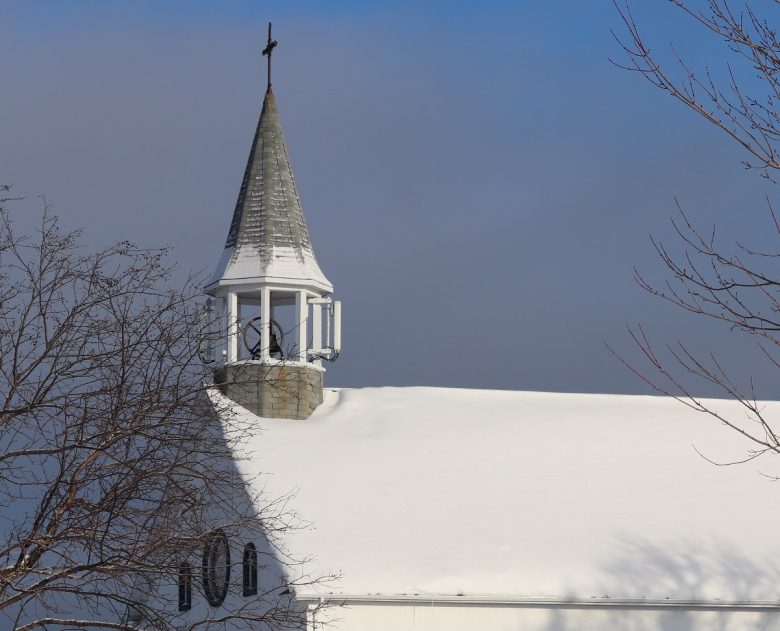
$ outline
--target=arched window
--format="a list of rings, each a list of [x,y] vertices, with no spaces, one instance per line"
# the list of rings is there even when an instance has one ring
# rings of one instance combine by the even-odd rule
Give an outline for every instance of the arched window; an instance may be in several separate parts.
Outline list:
[[[249,543],[244,547],[243,560],[243,596],[257,595],[257,552],[253,543]]]
[[[192,599],[192,568],[190,564],[186,562],[182,562],[179,566],[178,585],[178,607],[179,611],[187,611],[191,609]]]

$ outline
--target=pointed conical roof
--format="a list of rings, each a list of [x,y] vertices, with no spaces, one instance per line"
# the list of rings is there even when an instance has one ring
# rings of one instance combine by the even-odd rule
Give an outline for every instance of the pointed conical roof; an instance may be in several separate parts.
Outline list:
[[[332,292],[332,286],[320,269],[313,251],[291,168],[273,93],[270,86],[265,95],[262,111],[254,138],[223,254],[207,289],[212,290],[219,286],[258,283],[274,283],[307,287],[326,293]]]

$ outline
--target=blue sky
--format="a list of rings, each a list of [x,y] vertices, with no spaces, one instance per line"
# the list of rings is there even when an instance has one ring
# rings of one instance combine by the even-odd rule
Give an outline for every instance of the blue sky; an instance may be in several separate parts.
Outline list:
[[[748,342],[646,296],[633,281],[634,266],[656,281],[665,278],[648,239],[651,233],[673,244],[669,221],[676,195],[695,221],[717,225],[726,237],[765,243],[769,225],[763,198],[774,191],[740,167],[741,152],[714,130],[636,76],[609,63],[622,55],[610,32],[621,24],[610,1],[448,2],[12,2],[0,1],[0,177],[28,199],[17,207],[21,219],[33,213],[42,193],[71,227],[86,227],[90,244],[128,238],[145,245],[172,244],[181,269],[211,270],[222,249],[266,81],[262,49],[267,21],[275,22],[274,86],[296,178],[318,259],[345,305],[344,355],[327,375],[330,385],[431,385],[598,392],[647,392],[646,388],[606,353],[604,341],[633,354],[624,325],[642,322],[659,342],[683,339],[704,353],[716,349],[745,381],[752,372],[769,397],[780,395]],[[686,58],[722,71],[723,48],[680,17],[664,0],[652,0],[636,8],[641,27],[665,59],[672,40]]]

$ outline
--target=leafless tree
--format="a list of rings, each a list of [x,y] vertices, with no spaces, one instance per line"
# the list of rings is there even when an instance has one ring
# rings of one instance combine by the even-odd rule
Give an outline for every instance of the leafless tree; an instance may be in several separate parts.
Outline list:
[[[729,0],[669,0],[683,18],[722,42],[723,59],[716,60],[722,66],[695,69],[671,46],[670,64],[664,65],[641,32],[628,0],[613,0],[623,26],[614,34],[625,55],[614,63],[638,73],[734,140],[747,152],[744,165],[776,184],[780,166],[779,146],[780,138],[780,44],[774,24],[779,2],[761,4]],[[653,285],[637,272],[638,283],[649,292],[692,313],[717,320],[735,334],[744,334],[757,343],[773,367],[780,368],[780,268],[780,248],[766,252],[717,237],[715,229],[703,231],[694,226],[678,203],[678,219],[674,221],[680,247],[671,248],[657,241],[652,243],[672,277],[664,286]],[[703,357],[693,353],[685,343],[669,344],[658,350],[640,326],[630,332],[650,367],[649,371],[627,361],[626,365],[659,392],[674,396],[690,407],[710,415],[749,438],[753,446],[749,458],[768,452],[780,453],[778,420],[768,417],[752,385],[740,386],[714,354]],[[694,394],[697,378],[715,386],[742,404],[743,415],[727,417]],[[780,244],[780,223],[767,197],[767,222]]]
[[[181,289],[170,289],[171,268],[165,263],[165,250],[142,249],[125,241],[93,253],[85,253],[78,232],[63,231],[57,218],[47,208],[33,236],[17,235],[6,200],[0,203],[0,627],[17,631],[37,629],[173,629],[234,628],[251,623],[254,629],[298,628],[302,619],[290,604],[291,585],[275,539],[282,531],[295,525],[284,497],[272,501],[251,496],[237,474],[230,445],[250,430],[208,397],[204,384],[209,376],[197,356],[199,287],[192,279]],[[202,607],[180,615],[175,598],[181,559],[191,559],[197,588],[204,541],[217,526],[232,536],[255,537],[263,575],[271,577],[254,598],[237,599],[232,609]]]

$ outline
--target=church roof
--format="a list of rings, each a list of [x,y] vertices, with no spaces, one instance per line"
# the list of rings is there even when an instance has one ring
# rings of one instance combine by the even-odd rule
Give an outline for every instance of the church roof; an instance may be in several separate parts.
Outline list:
[[[229,230],[223,254],[209,284],[209,288],[225,284],[238,284],[259,281],[308,286],[320,291],[331,292],[332,286],[320,269],[313,251],[291,167],[273,92],[269,85],[264,101]]]
[[[453,597],[503,596],[571,601],[593,599],[681,599],[707,601],[777,601],[780,545],[773,527],[780,512],[780,496],[775,485],[757,472],[773,473],[771,460],[760,459],[732,467],[718,467],[696,453],[720,462],[744,459],[749,444],[733,431],[673,400],[655,397],[388,387],[326,391],[326,401],[305,421],[259,419],[236,405],[240,417],[262,430],[255,443],[238,446],[241,473],[269,498],[295,492],[289,503],[309,526],[286,535],[285,545],[293,555],[312,557],[303,570],[312,576],[340,571],[342,578],[319,592],[346,595],[433,595]],[[719,411],[745,417],[737,402],[710,401]],[[768,403],[767,414],[778,414],[780,403]]]

